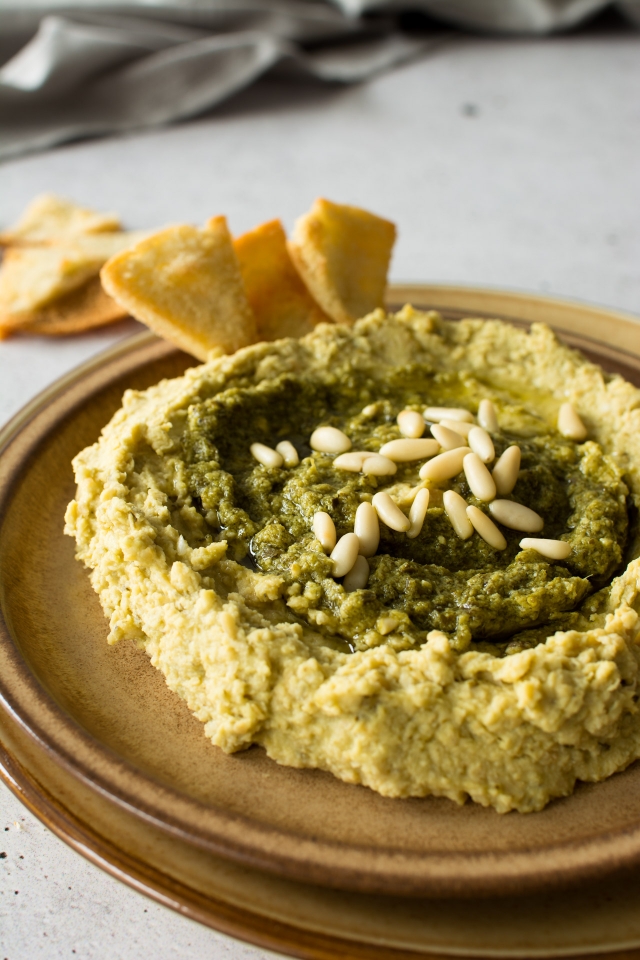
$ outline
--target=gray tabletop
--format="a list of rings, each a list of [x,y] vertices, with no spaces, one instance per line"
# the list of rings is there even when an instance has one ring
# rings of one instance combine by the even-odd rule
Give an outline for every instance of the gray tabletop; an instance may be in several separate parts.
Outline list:
[[[640,167],[638,161],[640,142],[640,36],[614,31],[534,41],[454,37],[422,59],[360,87],[330,87],[272,79],[239,96],[214,115],[183,126],[141,135],[79,144],[6,164],[0,168],[0,224],[11,222],[36,192],[54,191],[97,208],[121,212],[129,227],[153,227],[176,221],[201,222],[213,214],[226,213],[234,234],[279,215],[288,227],[317,195],[366,207],[394,220],[400,229],[392,270],[392,280],[461,283],[551,293],[640,313]],[[4,787],[0,787],[0,960],[48,960],[52,958],[226,960],[265,957],[270,954],[215,933],[147,900],[94,867],[50,834]],[[36,393],[78,363],[138,328],[131,322],[67,341],[16,338],[0,343],[0,423],[5,421]]]

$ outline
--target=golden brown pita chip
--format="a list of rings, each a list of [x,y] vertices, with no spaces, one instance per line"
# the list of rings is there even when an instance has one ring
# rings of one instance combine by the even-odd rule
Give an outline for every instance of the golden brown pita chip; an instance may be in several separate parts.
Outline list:
[[[396,232],[394,224],[358,207],[336,204],[321,198],[316,201],[309,212],[297,220],[288,248],[295,266],[313,297],[328,315],[338,322],[350,323],[383,305],[387,274]]]
[[[102,270],[101,279],[106,292],[133,316],[147,325],[162,337],[175,343],[182,349],[204,361],[216,349],[232,352],[257,340],[256,323],[247,299],[238,262],[224,217],[215,217],[202,230],[188,225],[170,227],[150,236],[131,249],[111,259]]]
[[[92,277],[97,276],[101,267],[112,256],[148,234],[143,232],[115,233],[79,236],[67,242],[47,247],[11,247],[5,253],[0,269],[0,326],[20,325],[25,318],[82,285]]]
[[[23,315],[20,323],[15,322],[9,326],[0,325],[0,340],[15,332],[43,335],[62,336],[78,333],[123,319],[129,314],[121,307],[103,290],[99,277],[96,276],[77,289],[59,298],[55,302],[32,313]]]
[[[285,232],[280,220],[272,220],[261,225],[237,238],[233,243],[240,265],[248,300],[256,319],[259,340],[274,340],[284,337],[301,337],[313,330],[316,324],[330,319],[312,298],[293,265],[287,249]]]
[[[4,232],[0,234],[0,245],[33,245],[59,242],[80,234],[92,234],[120,230],[120,220],[116,214],[103,214],[81,207],[53,194],[44,194],[35,198],[29,205],[17,223]]]

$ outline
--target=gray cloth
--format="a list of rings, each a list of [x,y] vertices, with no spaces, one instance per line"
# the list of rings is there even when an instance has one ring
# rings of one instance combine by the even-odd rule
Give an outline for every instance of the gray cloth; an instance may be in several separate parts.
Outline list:
[[[376,9],[420,9],[441,20],[462,27],[491,32],[522,34],[545,34],[574,27],[609,6],[615,7],[635,25],[640,27],[640,0],[618,0],[614,3],[609,0],[414,0],[410,3],[405,0],[334,0],[336,5],[352,16],[358,16]]]
[[[4,54],[0,71],[0,160],[81,138],[166,124],[204,113],[276,66],[293,80],[304,75],[326,82],[349,83],[361,81],[423,52],[447,35],[442,33],[411,35],[398,31],[396,14],[405,8],[420,9],[442,20],[479,29],[541,33],[569,27],[607,5],[607,0],[411,0],[336,0],[332,3],[301,0],[128,0],[120,4],[102,0],[76,0],[63,5],[53,0],[0,0],[0,35]],[[619,0],[617,6],[640,26],[640,0]]]

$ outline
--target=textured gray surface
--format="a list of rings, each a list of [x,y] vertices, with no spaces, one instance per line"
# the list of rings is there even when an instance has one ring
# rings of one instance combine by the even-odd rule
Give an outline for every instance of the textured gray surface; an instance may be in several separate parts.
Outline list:
[[[60,958],[95,960],[192,960],[256,960],[273,955],[239,943],[174,913],[136,893],[88,863],[55,837],[14,799],[0,783],[0,858],[1,875],[0,886],[0,955],[11,960],[48,960]]]
[[[189,125],[139,136],[76,145],[0,167],[0,224],[10,222],[37,191],[53,190],[99,208],[120,210],[131,227],[149,227],[176,221],[201,221],[214,213],[226,212],[234,233],[279,214],[288,226],[319,195],[366,206],[398,222],[400,237],[392,269],[392,279],[454,282],[552,293],[640,312],[640,221],[637,215],[640,190],[640,104],[633,92],[640,87],[640,41],[633,33],[533,41],[454,40],[424,59],[360,87],[328,89],[302,84],[293,91],[272,80],[242,95],[216,115]],[[0,895],[0,960],[34,960],[60,958],[187,960],[245,960],[267,954],[217,935],[152,903],[108,877],[55,839],[2,788],[0,797]],[[67,341],[15,339],[0,343],[0,423],[56,377],[136,327],[131,324]]]

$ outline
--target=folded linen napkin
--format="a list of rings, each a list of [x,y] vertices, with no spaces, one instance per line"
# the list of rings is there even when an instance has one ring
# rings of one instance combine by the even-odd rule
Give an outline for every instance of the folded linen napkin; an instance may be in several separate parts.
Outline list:
[[[0,69],[0,160],[79,138],[160,125],[192,117],[209,110],[274,67],[286,67],[289,77],[304,74],[331,83],[359,82],[427,50],[447,36],[440,31],[412,36],[398,29],[396,14],[408,6],[460,25],[504,31],[547,32],[572,25],[607,5],[607,0],[409,0],[336,0],[332,3],[310,0],[126,0],[120,4],[104,0],[71,0],[63,5],[55,0],[5,0],[0,11],[0,33],[5,63]],[[640,26],[640,0],[618,0],[618,6]]]

